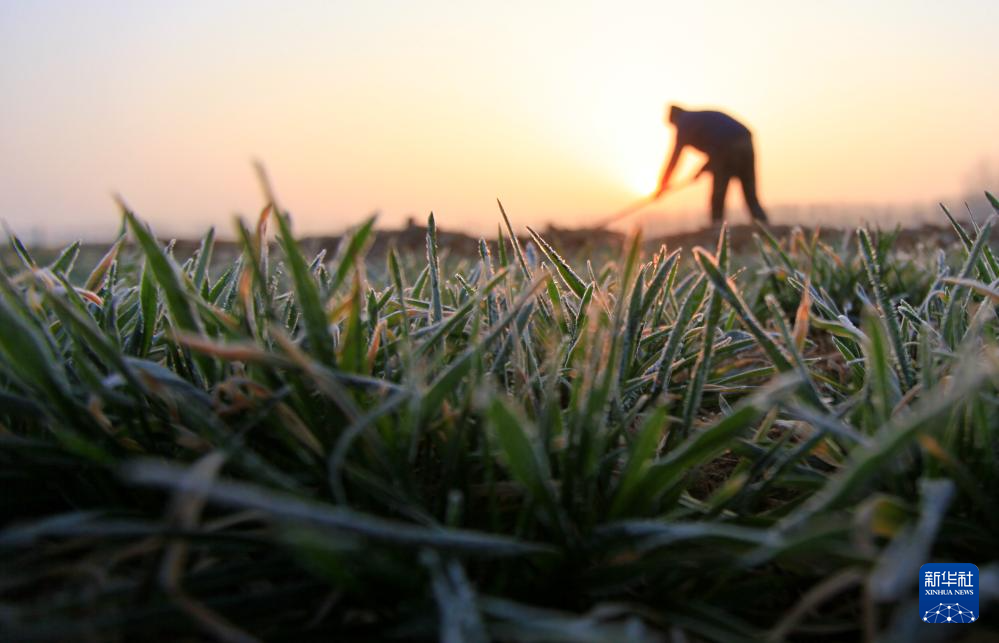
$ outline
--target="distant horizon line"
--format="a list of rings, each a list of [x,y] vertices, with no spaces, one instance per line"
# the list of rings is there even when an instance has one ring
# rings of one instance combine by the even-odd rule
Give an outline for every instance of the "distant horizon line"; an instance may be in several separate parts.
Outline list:
[[[910,228],[934,223],[925,219],[930,216],[935,220],[941,204],[947,205],[957,219],[968,220],[969,212],[964,206],[974,204],[985,207],[984,217],[992,213],[985,194],[993,190],[983,190],[976,194],[967,193],[957,197],[936,199],[931,201],[887,202],[858,201],[822,202],[787,202],[767,205],[772,225],[813,225],[814,215],[839,213],[844,220],[821,226],[830,229],[856,226],[868,221],[869,216],[889,217],[884,223]],[[75,229],[59,223],[35,224],[26,229],[10,225],[0,217],[5,232],[12,232],[35,247],[75,242],[98,243],[113,239],[121,215],[115,214],[113,219],[109,216],[98,225],[92,224]],[[389,225],[378,225],[377,230],[403,230],[411,220],[420,226],[426,226],[426,219],[432,211],[436,215],[438,228],[447,232],[459,232],[471,236],[480,236],[481,225],[450,225],[448,216],[433,209],[424,214],[386,215],[378,209],[372,209],[362,216],[351,216],[351,223],[333,225],[324,230],[308,225],[295,235],[301,238],[334,237],[342,235],[372,216],[380,220],[390,219]],[[650,207],[648,212],[606,227],[610,230],[626,231],[638,224],[657,235],[678,234],[703,228],[709,217],[707,209],[690,207],[672,210],[665,204],[658,208]],[[141,211],[137,211],[139,218],[149,223],[159,238],[183,240],[199,239],[211,227],[215,227],[217,235],[228,227],[206,215],[199,219],[207,222],[198,230],[181,231],[192,226],[156,222],[161,216],[144,217]],[[601,215],[520,216],[511,212],[515,226],[518,219],[535,226],[552,226],[561,230],[595,229]],[[748,222],[748,215],[741,203],[738,207],[730,208],[727,219],[730,225]],[[252,222],[258,216],[235,212],[228,216],[230,225],[238,216]],[[481,220],[481,215],[464,214],[459,218]],[[571,220],[575,225],[560,225],[559,219]],[[497,209],[495,224],[503,220]],[[296,210],[288,209],[294,222]],[[340,218],[336,215],[326,215],[325,219]],[[224,233],[218,240],[229,240]]]

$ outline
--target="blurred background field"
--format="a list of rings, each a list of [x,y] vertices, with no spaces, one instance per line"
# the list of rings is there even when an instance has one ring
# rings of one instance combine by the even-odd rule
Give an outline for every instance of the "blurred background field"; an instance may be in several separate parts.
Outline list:
[[[538,231],[575,261],[602,263],[617,256],[634,226],[619,225],[614,228],[563,228],[549,224]],[[366,255],[370,270],[382,271],[388,250],[392,247],[405,254],[421,254],[425,252],[426,226],[411,219],[403,228],[389,229],[378,228]],[[951,227],[927,224],[920,226],[878,226],[883,232],[890,233],[898,248],[910,251],[950,248],[958,239]],[[650,252],[664,245],[669,248],[688,248],[712,245],[718,231],[708,228],[701,228],[683,233],[673,233],[643,238],[643,249]],[[446,259],[469,259],[477,256],[479,237],[441,227],[438,231]],[[849,228],[775,225],[768,228],[778,237],[786,237],[797,227],[809,235],[817,230],[825,242],[838,246],[848,242],[856,230]],[[78,280],[106,254],[111,242],[81,242],[79,259],[71,276]],[[217,269],[230,263],[242,252],[239,244],[223,229],[217,233],[211,264]],[[751,259],[756,246],[753,237],[756,230],[753,225],[734,225],[729,227],[730,241],[734,252]],[[332,256],[342,240],[342,235],[302,237],[299,241],[304,253],[314,256],[324,250]],[[187,238],[173,239],[165,238],[163,243],[171,242],[178,256],[189,256],[197,251],[200,240]],[[56,259],[64,248],[56,246],[33,246],[33,254],[42,264]],[[5,261],[15,261],[15,253],[9,245],[0,249],[0,256]],[[528,234],[518,237],[525,246],[535,245]],[[484,237],[495,248],[496,233]],[[277,241],[269,240],[271,247],[277,249]]]

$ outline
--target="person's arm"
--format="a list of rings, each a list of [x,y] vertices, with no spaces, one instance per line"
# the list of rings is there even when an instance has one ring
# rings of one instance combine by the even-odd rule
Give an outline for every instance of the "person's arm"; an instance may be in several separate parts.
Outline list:
[[[666,166],[662,175],[657,193],[655,195],[656,198],[660,197],[667,189],[670,180],[678,162],[679,157],[686,142],[678,132],[676,141],[670,158]]]

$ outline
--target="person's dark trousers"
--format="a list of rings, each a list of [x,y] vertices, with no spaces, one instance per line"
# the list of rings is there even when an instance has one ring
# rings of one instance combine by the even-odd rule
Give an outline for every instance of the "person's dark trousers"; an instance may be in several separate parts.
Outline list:
[[[712,223],[720,223],[724,218],[724,205],[729,183],[732,178],[739,179],[747,206],[753,218],[763,222],[768,221],[766,213],[757,196],[754,153],[751,136],[734,143],[722,153],[718,154],[720,158],[712,159],[713,183],[711,199],[711,213]]]
[[[718,168],[713,172],[713,179],[711,201],[711,218],[712,224],[720,224],[724,219],[724,208],[726,196],[730,180],[732,175],[724,169]]]

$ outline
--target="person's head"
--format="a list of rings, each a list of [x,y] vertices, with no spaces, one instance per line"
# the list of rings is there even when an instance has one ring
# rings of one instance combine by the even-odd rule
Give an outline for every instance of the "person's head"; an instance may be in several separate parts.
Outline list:
[[[683,108],[676,104],[670,104],[668,107],[668,111],[667,118],[668,122],[675,125],[679,116],[686,111]]]

